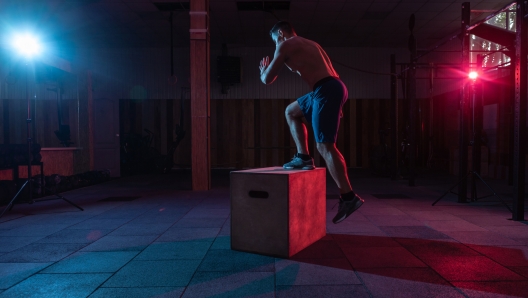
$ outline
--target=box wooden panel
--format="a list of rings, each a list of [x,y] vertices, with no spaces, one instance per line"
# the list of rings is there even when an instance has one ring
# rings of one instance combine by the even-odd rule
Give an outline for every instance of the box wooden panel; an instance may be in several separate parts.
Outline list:
[[[290,257],[326,235],[326,168],[318,168],[311,170],[285,170],[281,167],[272,167],[230,172],[231,200],[231,249],[279,257]]]

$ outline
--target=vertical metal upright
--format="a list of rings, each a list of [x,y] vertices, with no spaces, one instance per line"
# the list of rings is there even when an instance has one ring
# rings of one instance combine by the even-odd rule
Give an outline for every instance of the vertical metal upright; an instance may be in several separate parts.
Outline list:
[[[467,201],[467,183],[466,179],[462,179],[468,174],[468,136],[467,132],[468,124],[467,117],[470,93],[467,87],[467,81],[466,77],[469,72],[470,56],[470,42],[468,28],[470,24],[470,3],[465,1],[462,5],[462,13],[461,32],[460,36],[462,43],[462,71],[465,76],[462,78],[460,94],[460,121],[459,126],[460,130],[459,135],[459,177],[461,181],[458,186],[458,202],[462,203]]]
[[[433,145],[434,137],[433,139],[434,131],[434,92],[433,94],[434,88],[434,75],[435,67],[434,63],[429,63],[429,107],[428,111],[427,138],[428,147],[427,151],[427,155],[424,154],[425,165],[426,164],[428,168],[433,168],[433,164],[434,144]]]
[[[514,70],[515,81],[514,88],[514,118],[513,179],[513,205],[512,216],[513,220],[520,221],[524,220],[525,189],[526,135],[526,111],[527,89],[527,42],[526,30],[527,28],[525,17],[527,13],[527,1],[518,1],[516,9],[516,30]]]
[[[413,34],[414,23],[415,19],[414,15],[412,13],[409,25],[411,32],[409,39],[410,61],[410,65],[408,73],[408,85],[407,96],[409,104],[409,143],[408,153],[409,161],[409,186],[415,186],[416,166],[417,132],[417,111],[416,88],[416,61],[417,53],[416,40]]]
[[[513,187],[513,171],[514,165],[513,167],[514,137],[514,118],[515,88],[514,89],[515,83],[515,69],[516,65],[515,60],[515,55],[511,55],[511,63],[510,67],[511,75],[510,77],[512,89],[512,94],[508,99],[508,103],[507,107],[508,111],[508,133],[509,131],[508,139],[509,137],[508,144],[508,185]]]
[[[398,115],[399,115],[398,94],[397,90],[398,78],[396,74],[396,59],[394,54],[391,54],[390,59],[391,83],[391,157],[390,155],[391,163],[391,179],[393,180],[397,179],[399,174],[398,172],[399,151],[398,136],[399,132]]]
[[[33,203],[33,191],[32,170],[32,160],[33,158],[31,150],[32,145],[31,130],[32,117],[31,108],[31,101],[29,95],[29,88],[28,84],[29,68],[30,67],[29,62],[26,62],[25,69],[25,93],[27,101],[27,147],[28,151],[27,156],[28,160],[27,161],[27,178],[29,198],[27,201]]]
[[[472,82],[471,107],[471,139],[470,143],[472,146],[472,166],[471,170],[475,172],[479,175],[481,174],[481,154],[483,118],[482,119],[483,111],[483,95],[482,70],[483,58],[482,54],[477,56],[476,69],[479,77]],[[477,200],[476,179],[475,175],[471,175],[471,200],[473,201]]]
[[[5,98],[2,99],[3,107],[2,105],[3,111],[3,144],[10,144],[10,131],[9,106],[9,102],[7,96],[8,92],[5,92]]]

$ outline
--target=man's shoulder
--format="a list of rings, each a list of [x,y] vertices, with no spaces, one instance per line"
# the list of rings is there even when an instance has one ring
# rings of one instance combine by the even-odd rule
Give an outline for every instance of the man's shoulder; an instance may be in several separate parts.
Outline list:
[[[295,37],[284,41],[281,45],[282,47],[285,51],[294,50],[298,48],[302,48],[306,46],[307,44],[311,44],[314,42],[312,41],[307,39],[299,36],[295,36]]]
[[[303,37],[297,36],[296,37],[296,38],[289,39],[291,40],[291,45],[294,46],[303,47],[301,48],[310,47],[320,47],[318,43],[314,41]]]
[[[293,37],[288,39],[288,40],[285,41],[287,42],[294,43],[311,42],[310,40],[300,36],[298,36],[297,35]]]

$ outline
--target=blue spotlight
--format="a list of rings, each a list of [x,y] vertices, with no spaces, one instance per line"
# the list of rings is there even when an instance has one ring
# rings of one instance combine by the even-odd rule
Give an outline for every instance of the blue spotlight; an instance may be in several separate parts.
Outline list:
[[[16,51],[22,56],[26,58],[31,58],[38,55],[42,52],[42,47],[37,37],[34,36],[28,33],[23,34],[15,35],[13,39],[13,43],[12,44]]]

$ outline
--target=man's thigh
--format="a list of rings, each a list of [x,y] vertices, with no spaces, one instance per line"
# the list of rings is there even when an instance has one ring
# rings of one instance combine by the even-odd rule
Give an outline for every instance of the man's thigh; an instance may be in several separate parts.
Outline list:
[[[324,97],[320,98],[314,99],[312,114],[312,124],[314,131],[316,142],[321,143],[334,143],[336,142],[342,110],[342,101],[338,98],[332,98]]]
[[[312,117],[312,104],[313,106],[312,97],[312,93],[309,93],[305,95],[300,97],[295,101],[291,104],[292,108],[296,111],[298,117],[305,117],[307,121],[311,121]]]

